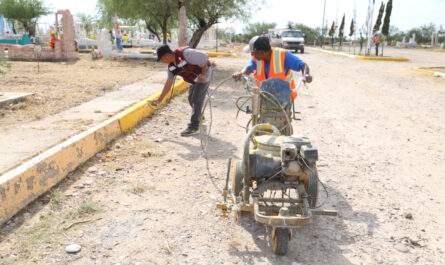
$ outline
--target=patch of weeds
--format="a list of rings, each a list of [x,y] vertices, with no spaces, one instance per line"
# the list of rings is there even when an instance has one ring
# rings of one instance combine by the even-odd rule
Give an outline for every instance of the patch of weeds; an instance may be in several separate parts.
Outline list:
[[[154,189],[154,186],[148,186],[142,183],[138,182],[137,184],[130,189],[126,190],[129,192],[138,195],[144,193],[146,190],[150,189]]]
[[[89,202],[85,202],[81,204],[77,210],[77,213],[80,215],[88,214],[100,211],[101,209],[99,206],[94,203],[90,201]]]
[[[102,113],[102,111],[100,110],[95,110],[94,113]]]
[[[61,232],[57,230],[56,225],[58,223],[57,216],[50,214],[42,216],[41,220],[32,227],[24,227],[19,230],[17,234],[18,234],[19,247],[23,255],[27,256],[31,256],[36,247],[40,247],[44,245],[54,243],[57,239]]]
[[[16,257],[13,258],[9,257],[3,257],[0,259],[0,263],[5,265],[9,265],[18,264],[18,258]]]
[[[27,104],[23,102],[19,103],[18,103],[12,106],[11,109],[12,110],[14,111],[24,109],[27,107]]]
[[[51,191],[50,202],[49,202],[52,209],[57,209],[65,200],[65,196],[63,192],[58,189],[55,189]]]
[[[144,140],[140,141],[134,141],[134,146],[133,144],[130,148],[130,150],[135,151],[141,151],[147,149],[151,149],[156,148],[156,143],[152,141],[148,140]]]
[[[167,114],[167,116],[169,120],[173,119],[180,120],[185,118],[187,116],[183,113],[179,112],[173,112],[175,113],[171,113]]]
[[[4,117],[6,114],[3,110],[0,110],[0,117]]]

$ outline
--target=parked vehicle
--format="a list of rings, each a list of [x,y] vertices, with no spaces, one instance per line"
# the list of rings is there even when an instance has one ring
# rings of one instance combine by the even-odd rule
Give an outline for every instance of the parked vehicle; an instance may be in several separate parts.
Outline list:
[[[276,30],[275,29],[269,31],[270,38],[272,46],[279,47],[286,49],[293,50],[296,52],[301,51],[299,52],[304,53],[304,42],[305,34],[303,33],[299,30],[288,29]]]

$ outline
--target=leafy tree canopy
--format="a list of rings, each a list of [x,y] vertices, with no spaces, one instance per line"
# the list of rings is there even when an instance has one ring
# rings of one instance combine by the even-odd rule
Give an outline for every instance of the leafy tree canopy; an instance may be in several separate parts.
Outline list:
[[[17,21],[23,25],[23,26],[28,28],[30,36],[35,36],[35,29],[38,18],[42,16],[47,15],[51,12],[49,8],[43,5],[42,1],[36,0],[0,0],[0,13],[4,15],[6,18]]]

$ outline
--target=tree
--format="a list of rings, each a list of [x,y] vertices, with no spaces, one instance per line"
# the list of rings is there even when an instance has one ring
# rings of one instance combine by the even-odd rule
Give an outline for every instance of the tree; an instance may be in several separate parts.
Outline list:
[[[414,33],[416,37],[416,42],[421,43],[426,43],[431,42],[432,33],[434,32],[436,28],[435,24],[431,23],[428,25],[423,25],[419,28],[414,28],[408,31],[407,33],[408,37],[411,37],[413,34]]]
[[[81,22],[82,22],[85,29],[87,36],[89,32],[93,30],[93,24],[95,21],[94,17],[90,15],[82,13],[80,13],[76,14],[76,16],[80,21]]]
[[[350,31],[349,35],[351,39],[353,35],[354,35],[355,31],[355,26],[354,19],[352,18],[350,26]]]
[[[300,30],[305,34],[305,41],[308,42],[314,42],[320,35],[320,29],[315,29],[303,24],[299,23],[295,23],[294,26],[295,29]]]
[[[186,46],[187,44],[187,23],[186,8],[184,4],[184,0],[178,0],[178,23],[179,21],[178,30],[178,45],[179,47]]]
[[[244,28],[243,32],[244,32],[245,39],[249,40],[253,37],[255,36],[259,36],[263,33],[265,32],[267,33],[269,29],[272,29],[276,27],[278,25],[275,23],[260,22],[256,23],[248,24],[248,26]]]
[[[360,29],[360,39],[359,41],[360,45],[360,49],[359,53],[360,55],[363,48],[363,46],[365,39],[362,34],[362,32]]]
[[[234,19],[241,19],[246,20],[250,15],[250,7],[249,3],[254,0],[208,0],[204,1],[200,0],[187,0],[185,4],[187,9],[189,21],[195,26],[195,30],[189,43],[189,47],[196,48],[204,32],[216,24],[220,22],[221,19],[227,20]]]
[[[382,29],[382,34],[383,34],[385,39],[387,39],[389,33],[390,27],[390,18],[392,11],[392,0],[390,0],[387,2],[385,15],[384,19],[384,23]],[[384,45],[382,45],[382,55],[383,57],[383,53]]]
[[[382,1],[381,4],[378,15],[376,22],[373,29],[373,34],[374,34],[380,30],[381,22],[382,22],[382,18],[384,11],[384,5]]]
[[[47,15],[50,13],[50,9],[43,5],[42,1],[36,0],[0,0],[0,14],[3,14],[6,18],[20,22],[27,29],[30,36],[35,36],[36,29],[35,31],[37,21],[39,17]]]
[[[382,33],[385,37],[388,36],[390,28],[390,18],[392,11],[392,0],[390,0],[387,2],[386,9],[383,26],[382,27]]]
[[[125,19],[140,20],[144,21],[146,28],[154,34],[160,39],[161,32],[163,36],[163,43],[167,44],[167,34],[176,19],[178,12],[176,12],[177,8],[177,0],[152,0],[148,1],[144,0],[98,0],[98,8],[102,16],[102,20],[112,21],[115,16]]]
[[[343,42],[344,31],[345,21],[345,13],[344,16],[343,16],[339,30],[339,38],[340,44],[339,48],[340,50]]]
[[[336,28],[335,22],[333,21],[331,28],[328,34],[331,38],[331,43],[333,49],[334,39]]]

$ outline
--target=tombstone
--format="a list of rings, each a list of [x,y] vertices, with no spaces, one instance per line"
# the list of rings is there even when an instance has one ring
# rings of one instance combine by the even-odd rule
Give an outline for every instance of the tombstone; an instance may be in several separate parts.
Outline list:
[[[112,56],[112,47],[111,38],[109,33],[106,29],[102,29],[99,36],[97,44],[98,44],[98,49],[102,51],[102,55],[105,57]]]
[[[411,38],[408,44],[410,48],[411,47],[417,47],[417,44],[415,40],[415,33],[413,33]]]

